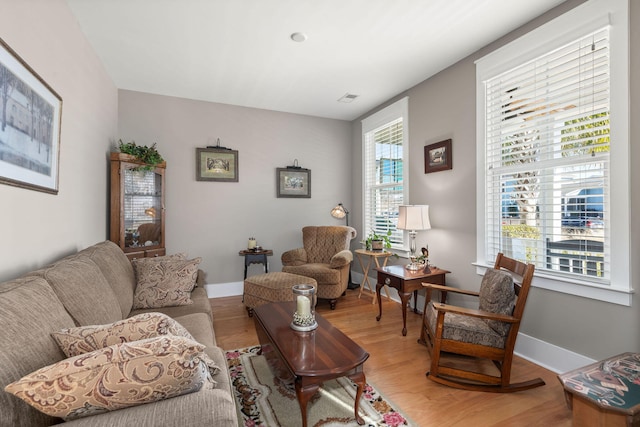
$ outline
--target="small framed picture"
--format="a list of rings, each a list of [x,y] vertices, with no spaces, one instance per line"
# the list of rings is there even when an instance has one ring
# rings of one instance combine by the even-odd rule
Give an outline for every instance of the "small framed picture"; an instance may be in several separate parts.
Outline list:
[[[425,173],[429,173],[452,169],[452,140],[448,139],[440,142],[428,145],[424,147],[425,169]]]
[[[311,198],[311,172],[309,169],[289,167],[291,168],[277,168],[277,198]]]
[[[224,148],[196,148],[196,181],[216,181],[239,182],[238,165],[238,151]]]
[[[0,106],[0,167],[0,183],[58,195],[61,122],[62,99],[26,62],[0,38],[0,91],[2,102]]]

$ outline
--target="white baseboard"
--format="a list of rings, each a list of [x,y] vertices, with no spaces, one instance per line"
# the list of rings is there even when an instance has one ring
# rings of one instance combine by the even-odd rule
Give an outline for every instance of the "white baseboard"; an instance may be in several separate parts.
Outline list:
[[[204,287],[207,292],[208,298],[216,298],[234,296],[238,296],[243,294],[243,281],[239,282],[235,282],[215,284],[206,284]]]
[[[514,353],[521,357],[556,373],[563,373],[597,362],[595,360],[574,352],[519,332]]]
[[[564,373],[595,362],[597,361],[587,357],[522,333],[519,333],[514,353],[519,356],[536,364],[557,373]],[[210,284],[204,285],[209,298],[216,298],[232,296],[238,296],[243,294],[243,281],[237,282]],[[424,297],[419,293],[418,300],[418,308],[422,310],[424,303]],[[396,301],[400,302],[398,295],[395,289],[391,288],[391,298]],[[362,275],[357,273],[352,273],[353,279],[362,281]]]

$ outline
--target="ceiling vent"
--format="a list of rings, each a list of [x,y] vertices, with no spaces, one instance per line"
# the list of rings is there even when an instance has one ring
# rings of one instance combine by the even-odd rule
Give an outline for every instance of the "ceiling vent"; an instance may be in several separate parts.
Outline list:
[[[338,99],[338,102],[346,103],[350,103],[354,101],[359,95],[351,94],[348,93]]]

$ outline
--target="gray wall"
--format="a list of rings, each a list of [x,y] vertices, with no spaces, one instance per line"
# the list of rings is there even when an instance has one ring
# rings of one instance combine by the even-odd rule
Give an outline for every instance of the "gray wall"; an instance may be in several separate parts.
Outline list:
[[[166,221],[167,248],[170,253],[185,251],[191,256],[203,257],[202,267],[207,273],[207,284],[218,284],[242,281],[244,260],[237,252],[246,247],[249,236],[256,237],[258,244],[275,252],[269,259],[271,271],[281,271],[280,255],[286,250],[302,246],[301,228],[306,225],[344,225],[345,221],[332,218],[329,211],[340,202],[348,202],[351,198],[350,175],[352,161],[350,153],[350,122],[153,95],[128,91],[119,91],[119,137],[126,141],[133,140],[146,146],[155,142],[167,162]],[[195,181],[195,148],[215,145],[217,137],[221,140],[220,145],[239,151],[239,182],[211,182]],[[311,170],[311,198],[276,198],[276,168],[293,164],[296,158],[300,166]],[[251,269],[258,271],[261,265],[252,265]]]
[[[479,289],[480,279],[471,263],[476,260],[475,182],[476,160],[475,60],[583,2],[569,1],[402,94],[409,97],[410,177],[410,204],[429,204],[432,230],[418,233],[417,241],[418,247],[429,244],[430,260],[439,267],[452,271],[447,279],[448,283],[458,287]],[[640,311],[636,295],[631,307],[627,307],[535,288],[530,294],[521,332],[541,340],[594,359],[599,359],[626,351],[640,351]],[[631,117],[637,117],[640,106],[640,65],[637,53],[640,46],[640,3],[631,1]],[[423,146],[448,138],[453,140],[453,170],[424,175]],[[354,122],[352,134],[354,159],[354,194],[361,194],[361,135],[360,118]],[[632,118],[631,141],[631,163],[640,162],[640,124]],[[640,213],[640,195],[636,189],[640,178],[637,168],[632,168],[632,218],[637,218]],[[640,252],[640,225],[635,220],[632,225],[632,268],[637,266]],[[632,273],[633,288],[638,289],[639,273],[637,268]],[[356,226],[361,227],[361,208],[353,215]]]
[[[0,184],[0,280],[9,279],[106,238],[108,201],[107,194],[107,157],[110,141],[117,131],[117,90],[81,32],[73,15],[64,0],[0,0],[0,37],[61,96],[63,101],[61,133],[59,193],[55,195]]]

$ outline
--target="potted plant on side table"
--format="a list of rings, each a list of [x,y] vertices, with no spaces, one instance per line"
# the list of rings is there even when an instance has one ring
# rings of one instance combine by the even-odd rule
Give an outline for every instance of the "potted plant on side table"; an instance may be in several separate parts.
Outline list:
[[[372,230],[364,241],[366,250],[381,251],[384,249],[391,249],[391,244],[390,237],[392,233],[390,229],[384,234],[379,234]]]

